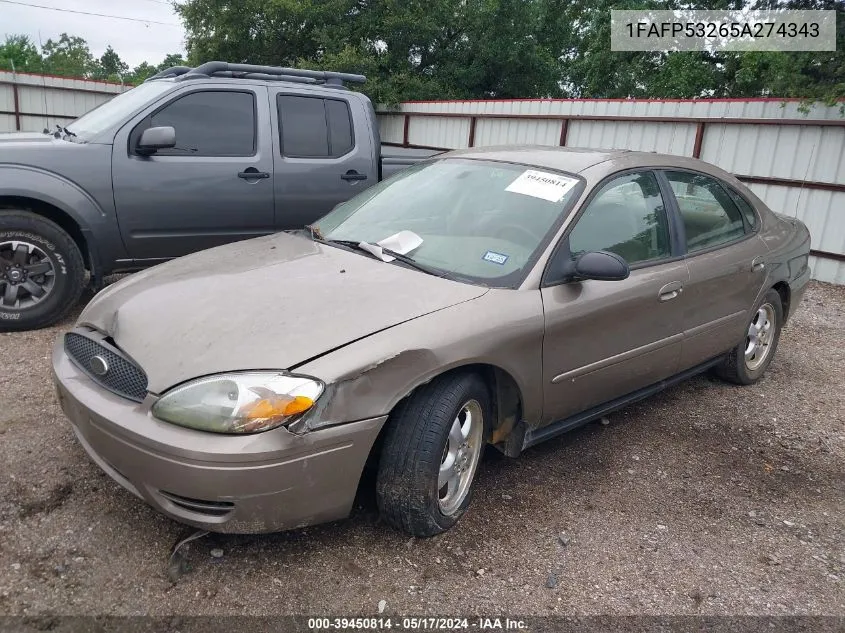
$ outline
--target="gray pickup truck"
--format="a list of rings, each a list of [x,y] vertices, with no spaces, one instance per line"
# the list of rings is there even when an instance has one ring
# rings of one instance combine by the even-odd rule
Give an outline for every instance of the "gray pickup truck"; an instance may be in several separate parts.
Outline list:
[[[173,67],[91,111],[63,128],[51,132],[0,134],[0,330],[20,330],[47,326],[62,318],[75,305],[87,281],[86,270],[96,287],[108,273],[136,270],[209,247],[310,224],[342,202],[389,175],[434,153],[396,148],[383,154],[373,105],[365,95],[345,89],[345,83],[364,83],[363,75],[209,61],[198,68]],[[235,298],[237,288],[219,288],[221,306]]]

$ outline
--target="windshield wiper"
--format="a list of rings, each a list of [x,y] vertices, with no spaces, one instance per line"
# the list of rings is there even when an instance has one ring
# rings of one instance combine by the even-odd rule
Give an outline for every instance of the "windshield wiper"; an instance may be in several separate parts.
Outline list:
[[[51,132],[48,128],[43,129],[43,133],[52,135],[56,138],[62,138],[62,135],[69,137],[77,137],[76,133],[56,123],[56,131]]]
[[[409,256],[375,244],[369,244],[372,246],[377,246],[381,249],[383,253],[409,266],[427,274],[438,277],[447,279],[456,280],[450,273],[421,263]],[[310,227],[305,227],[311,229],[311,235],[313,239],[326,243],[339,245],[366,253],[379,261],[383,261],[367,249],[362,247],[360,241],[337,239],[328,239],[319,234],[318,229],[313,229]]]

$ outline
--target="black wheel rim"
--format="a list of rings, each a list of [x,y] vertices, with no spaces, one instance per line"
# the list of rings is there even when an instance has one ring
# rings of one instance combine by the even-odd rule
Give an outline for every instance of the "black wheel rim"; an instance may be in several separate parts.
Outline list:
[[[0,308],[7,310],[22,310],[30,308],[46,299],[53,290],[55,283],[55,269],[51,260],[43,249],[31,243],[23,241],[0,241]]]

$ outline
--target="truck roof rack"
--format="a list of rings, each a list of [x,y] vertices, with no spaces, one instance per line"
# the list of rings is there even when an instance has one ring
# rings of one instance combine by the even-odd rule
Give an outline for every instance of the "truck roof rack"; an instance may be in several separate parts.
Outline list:
[[[147,81],[166,78],[173,78],[177,81],[218,77],[269,80],[322,85],[340,88],[345,88],[344,83],[364,84],[367,78],[362,75],[327,71],[302,69],[211,61],[194,68],[186,66],[175,66],[162,71],[147,79]]]

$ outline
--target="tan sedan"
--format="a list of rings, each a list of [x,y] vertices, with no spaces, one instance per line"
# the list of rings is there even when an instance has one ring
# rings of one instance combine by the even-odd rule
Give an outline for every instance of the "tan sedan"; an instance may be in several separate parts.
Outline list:
[[[809,277],[810,234],[801,222],[775,214],[733,176],[698,160],[638,152],[516,147],[450,152],[399,174],[338,207],[313,227],[207,250],[136,274],[102,291],[55,346],[53,364],[60,401],[83,447],[100,467],[131,492],[178,521],[221,533],[277,531],[346,517],[366,463],[377,469],[377,500],[384,519],[416,536],[429,536],[451,528],[467,509],[481,452],[490,444],[509,456],[708,368],[740,385],[757,382],[773,359],[782,327],[797,306]]]

